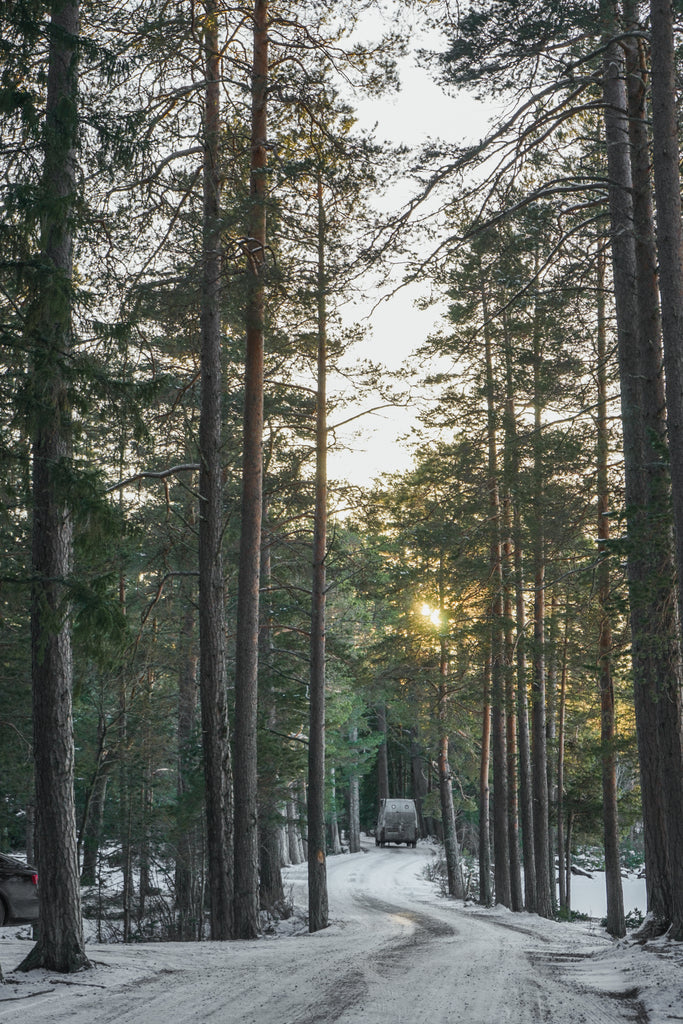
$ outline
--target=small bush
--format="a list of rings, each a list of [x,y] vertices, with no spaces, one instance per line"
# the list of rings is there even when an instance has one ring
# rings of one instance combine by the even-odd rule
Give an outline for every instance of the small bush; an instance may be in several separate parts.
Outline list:
[[[557,913],[557,919],[560,921],[570,922],[579,921],[586,921],[590,920],[589,914],[566,908],[560,908]]]
[[[628,930],[634,930],[640,927],[645,919],[644,915],[638,908],[634,908],[625,915],[625,922]]]

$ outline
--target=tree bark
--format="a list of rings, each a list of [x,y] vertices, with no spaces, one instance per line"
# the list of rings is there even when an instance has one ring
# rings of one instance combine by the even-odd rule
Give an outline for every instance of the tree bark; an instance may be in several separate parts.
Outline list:
[[[657,241],[666,386],[666,400],[675,538],[675,554],[679,580],[683,580],[683,229],[681,221],[681,199],[679,137],[677,99],[677,77],[671,0],[650,0],[651,26],[653,161],[657,215]],[[669,674],[662,681],[660,699],[657,705],[664,813],[666,822],[671,894],[669,910],[671,938],[683,941],[683,697],[680,679]],[[678,586],[679,623],[683,621],[683,586]]]
[[[668,927],[672,902],[671,883],[668,866],[668,835],[662,792],[658,712],[661,691],[680,687],[680,651],[677,630],[671,533],[667,512],[667,481],[663,427],[664,403],[658,343],[652,332],[644,336],[644,305],[639,299],[643,286],[642,273],[638,273],[634,235],[633,181],[622,51],[612,42],[605,51],[603,89],[606,145],[610,185],[609,196],[612,256],[617,323],[628,535],[628,569],[636,725],[640,764],[648,902],[652,931]],[[614,28],[610,19],[606,29],[608,39]],[[608,19],[612,17],[612,4],[607,4]]]
[[[383,738],[378,748],[377,757],[377,771],[378,801],[389,798],[388,756],[387,743],[387,719],[386,704],[381,700],[376,707],[378,731]]]
[[[516,683],[519,762],[519,798],[522,833],[522,856],[524,868],[524,905],[527,911],[534,912],[536,907],[536,878],[534,844],[532,777],[527,687],[526,635],[526,617],[521,520],[518,502],[512,501],[512,537],[514,552],[515,623],[516,631]],[[505,432],[504,455],[504,469],[508,494],[517,492],[519,472],[519,458],[512,369],[512,353],[505,326],[506,399],[504,423]]]
[[[205,0],[204,53],[206,74],[204,124],[202,282],[200,323],[201,329],[201,380],[199,442],[199,591],[200,697],[205,788],[210,919],[210,935],[213,940],[230,939],[233,933],[232,791],[227,700],[227,674],[225,644],[225,590],[221,551],[223,528],[221,444],[221,287],[222,273],[220,207],[221,179],[220,154],[220,51],[218,35],[218,6],[216,0]]]
[[[97,872],[107,787],[109,779],[110,765],[99,764],[97,769],[89,797],[87,814],[84,820],[82,831],[82,861],[80,879],[81,885],[95,885],[97,878]]]
[[[260,813],[260,850],[259,863],[260,867],[259,878],[259,898],[261,908],[276,917],[281,917],[285,903],[285,897],[280,858],[280,832],[279,825],[276,819],[276,810],[272,805]]]
[[[326,388],[327,366],[327,332],[325,246],[326,227],[322,183],[318,182],[318,199],[317,326],[318,348],[317,370],[315,512],[313,547],[310,676],[308,807],[308,839],[309,932],[314,932],[328,926],[328,902],[325,845],[325,638],[327,515],[327,407]]]
[[[64,367],[72,352],[73,222],[76,197],[76,155],[78,112],[77,62],[79,27],[79,4],[73,0],[52,3],[49,37],[48,72],[43,156],[41,240],[42,274],[29,324],[33,363],[32,454],[33,481],[31,631],[36,802],[36,848],[40,883],[40,928],[38,942],[20,966],[21,971],[39,967],[58,972],[74,972],[91,966],[85,952],[81,913],[74,794],[74,749],[72,707],[73,682],[69,580],[72,572],[73,544],[71,513],[64,495],[63,478],[71,472],[71,409]]]
[[[80,885],[95,885],[96,873],[108,775],[113,762],[107,760],[106,742],[107,738],[107,725],[104,713],[100,712],[97,731],[97,756],[92,778],[85,795],[82,821],[77,840],[77,853],[81,866]],[[27,850],[27,862],[32,863]]]
[[[515,692],[514,619],[514,564],[510,494],[506,487],[503,503],[502,516],[504,532],[503,555],[503,598],[505,689],[507,772],[508,798],[507,803],[511,902],[511,909],[516,912],[522,911],[524,907],[522,888],[519,836],[518,765],[517,722]]]
[[[534,629],[532,703],[532,769],[534,848],[536,883],[535,909],[540,916],[550,918],[553,912],[549,867],[548,775],[547,770],[546,719],[545,614],[545,543],[543,527],[543,474],[542,407],[540,381],[542,351],[538,324],[534,326],[533,346],[534,362],[534,427],[533,436],[534,458],[534,534],[533,545],[534,567]]]
[[[190,816],[186,810],[187,795],[190,789],[190,779],[193,763],[193,749],[197,724],[198,664],[195,635],[196,624],[193,600],[195,596],[189,587],[181,587],[185,609],[179,646],[180,652],[180,666],[178,684],[178,763],[177,796],[179,811],[177,830],[175,872],[176,936],[180,941],[200,940],[202,929],[202,908],[197,899],[198,881],[200,874],[197,850],[200,844],[198,835],[199,823],[202,819],[199,814]]]
[[[494,869],[495,901],[507,907],[511,907],[511,895],[508,822],[508,798],[503,610],[503,587],[500,501],[499,492],[495,397],[492,345],[490,336],[486,282],[481,268],[480,280],[485,357],[487,417],[489,526],[489,561],[491,594],[490,609],[491,651],[491,704],[492,726],[493,796]]]
[[[557,785],[558,789],[557,804],[558,823],[557,828],[558,858],[559,901],[560,910],[568,913],[568,906],[565,865],[566,860],[564,820],[564,789],[565,743],[566,698],[567,680],[567,660],[566,655],[563,660],[563,665],[560,684],[558,716],[557,759]],[[565,643],[568,641],[565,635]]]
[[[275,917],[281,916],[285,906],[284,889],[281,869],[280,844],[282,829],[282,817],[280,807],[279,781],[273,768],[270,753],[264,744],[259,750],[259,899],[261,908]],[[272,535],[268,527],[268,504],[264,498],[261,556],[261,571],[262,589],[266,598],[261,602],[260,631],[260,702],[262,706],[261,717],[269,730],[278,731],[278,701],[273,675],[273,614],[270,596],[272,592],[272,570],[271,561]]]
[[[355,763],[349,781],[349,853],[357,853],[361,850],[360,827],[360,781]],[[355,750],[358,740],[358,728],[354,725],[350,731],[350,740]]]
[[[257,730],[260,564],[262,510],[265,283],[267,165],[268,5],[268,0],[253,0],[253,56],[251,94],[252,109],[250,194],[251,210],[247,247],[246,359],[240,553],[238,583],[235,682],[235,830],[235,937],[245,939],[259,936],[258,895]]]
[[[615,742],[616,732],[612,670],[612,635],[609,608],[610,597],[608,456],[609,452],[607,402],[607,351],[605,305],[605,262],[602,247],[598,254],[597,306],[597,378],[598,386],[597,431],[597,532],[599,559],[598,572],[598,596],[600,615],[598,646],[598,662],[601,703],[601,753],[606,894],[607,906],[607,932],[616,937],[624,937],[626,929],[625,924],[619,848],[618,809]],[[558,804],[558,823],[560,819],[560,809]]]
[[[432,829],[428,829],[428,823],[433,824],[433,819],[424,817],[424,802],[428,789],[428,785],[425,770],[425,761],[418,735],[418,730],[415,725],[410,731],[410,751],[411,771],[412,793],[415,800],[418,817],[420,836],[424,838]]]
[[[330,766],[330,825],[329,829],[330,837],[330,847],[333,854],[338,855],[342,854],[339,824],[337,806],[337,796],[336,773],[334,766]]]
[[[546,749],[548,785],[548,872],[552,904],[556,903],[555,838],[552,824],[556,809],[557,793],[556,789],[554,752],[556,737],[556,716],[558,673],[558,596],[552,592],[547,645],[548,654],[547,663],[546,706]]]
[[[571,872],[572,860],[571,849],[572,851],[573,830],[574,816],[572,811],[569,811],[567,819],[565,849],[565,885],[567,913],[571,914],[571,882],[572,874]]]
[[[438,716],[441,730],[438,759],[440,796],[445,854],[449,895],[460,899],[464,898],[464,888],[456,829],[451,776],[449,761],[449,737],[447,727],[447,715],[448,693],[447,685],[448,669],[448,661],[445,637],[440,636],[439,693]]]
[[[294,865],[301,864],[306,859],[301,836],[301,829],[300,825],[301,817],[299,810],[299,801],[296,783],[290,786],[290,797],[287,802],[287,832],[290,862]]]
[[[484,681],[479,790],[479,859],[480,893],[479,902],[484,906],[492,906],[490,831],[490,791],[489,787],[491,724],[490,685],[491,667],[490,655],[486,660],[484,668]]]

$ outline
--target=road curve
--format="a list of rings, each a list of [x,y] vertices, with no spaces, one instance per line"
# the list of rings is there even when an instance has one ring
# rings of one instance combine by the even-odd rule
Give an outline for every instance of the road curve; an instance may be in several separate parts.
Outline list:
[[[504,1024],[599,1024],[645,1021],[644,1011],[629,991],[596,991],[582,981],[581,964],[609,945],[603,937],[576,933],[564,926],[545,923],[540,934],[531,915],[492,914],[437,897],[423,872],[433,853],[428,846],[376,848],[372,843],[360,854],[328,858],[331,927],[314,935],[302,934],[250,942],[88,947],[97,969],[76,977],[60,978],[34,972],[29,981],[12,977],[0,993],[0,1024],[17,1021],[23,1024],[255,1024],[408,1024]],[[26,943],[1,942],[0,957],[5,974],[25,953]],[[287,871],[287,884],[296,902],[305,901],[305,865]]]

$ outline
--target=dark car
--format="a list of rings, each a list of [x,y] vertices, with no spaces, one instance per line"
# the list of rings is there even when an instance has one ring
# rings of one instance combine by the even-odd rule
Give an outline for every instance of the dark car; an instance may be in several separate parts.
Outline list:
[[[12,920],[21,921],[35,921],[39,915],[38,890],[38,876],[36,868],[28,866],[15,858],[4,854],[0,854],[0,926]]]

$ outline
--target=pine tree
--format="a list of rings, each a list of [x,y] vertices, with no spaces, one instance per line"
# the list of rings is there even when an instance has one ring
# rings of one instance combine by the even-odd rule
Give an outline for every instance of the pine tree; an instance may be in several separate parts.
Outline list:
[[[68,368],[72,345],[73,214],[77,199],[76,175],[79,8],[77,1],[52,4],[49,34],[48,81],[43,139],[41,258],[34,305],[29,317],[29,342],[32,348],[34,393],[32,407],[33,525],[32,652],[34,745],[37,817],[36,822],[37,856],[40,877],[41,925],[38,943],[21,964],[22,971],[40,967],[68,973],[90,966],[85,951],[81,914],[74,797],[74,748],[72,710],[73,677],[69,583],[72,570],[73,544],[71,513],[67,496],[72,450]]]

